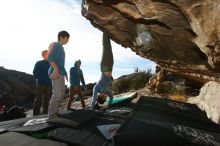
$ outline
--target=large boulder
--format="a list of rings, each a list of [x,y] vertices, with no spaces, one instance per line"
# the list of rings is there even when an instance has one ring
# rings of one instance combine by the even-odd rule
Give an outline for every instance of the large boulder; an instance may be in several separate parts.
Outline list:
[[[0,105],[5,105],[9,107],[10,107],[17,104],[26,106],[27,105],[32,103],[30,102],[33,102],[35,91],[35,81],[33,76],[32,75],[21,72],[18,71],[5,69],[4,67],[0,67]]]
[[[192,103],[198,105],[198,107],[206,112],[208,117],[209,118],[215,122],[219,124],[220,124],[220,91],[219,93],[220,88],[220,84],[216,82],[211,81],[207,83],[201,88],[201,91],[199,95],[200,96],[189,98],[188,101],[190,103]]]
[[[220,4],[220,0],[140,0],[83,0],[82,9],[82,15],[87,18],[91,22],[93,26],[108,34],[112,40],[113,40],[124,47],[128,47],[138,55],[156,62],[158,64],[165,70],[181,75],[190,79],[204,83],[211,80],[220,82]]]

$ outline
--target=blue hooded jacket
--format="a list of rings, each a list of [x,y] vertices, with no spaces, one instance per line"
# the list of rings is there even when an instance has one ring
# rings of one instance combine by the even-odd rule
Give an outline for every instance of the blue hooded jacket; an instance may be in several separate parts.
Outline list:
[[[80,81],[85,88],[85,83],[83,73],[81,69],[76,66],[76,62],[74,66],[74,68],[73,66],[70,70],[70,81],[71,87],[76,86],[80,86]]]

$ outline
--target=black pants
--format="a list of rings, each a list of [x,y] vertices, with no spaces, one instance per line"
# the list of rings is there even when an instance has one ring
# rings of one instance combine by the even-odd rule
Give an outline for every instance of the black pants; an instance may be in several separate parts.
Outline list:
[[[36,87],[35,102],[34,100],[33,111],[33,115],[46,114],[48,113],[48,109],[49,99],[51,96],[51,87],[46,85],[37,85]],[[42,113],[40,110],[42,104],[43,108]]]

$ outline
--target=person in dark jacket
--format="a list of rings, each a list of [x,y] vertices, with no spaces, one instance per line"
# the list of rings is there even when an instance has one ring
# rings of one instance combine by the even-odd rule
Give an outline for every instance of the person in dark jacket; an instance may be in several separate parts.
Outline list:
[[[83,109],[85,109],[85,104],[84,97],[81,90],[80,83],[81,82],[84,88],[85,89],[86,89],[85,82],[82,70],[80,69],[81,63],[81,61],[80,60],[76,60],[74,65],[75,66],[70,69],[70,96],[69,101],[67,106],[67,110],[69,110],[71,107],[71,105],[74,99],[74,94],[78,94],[78,95],[80,98],[81,104]]]
[[[33,115],[46,114],[48,113],[48,110],[49,98],[51,95],[51,81],[49,78],[48,74],[48,70],[50,66],[49,62],[47,61],[48,57],[48,52],[49,51],[45,50],[41,52],[43,53],[42,54],[43,60],[37,61],[34,67],[33,74],[36,80],[36,92],[35,99],[33,107]],[[42,112],[40,111],[41,107],[41,105],[43,105]]]

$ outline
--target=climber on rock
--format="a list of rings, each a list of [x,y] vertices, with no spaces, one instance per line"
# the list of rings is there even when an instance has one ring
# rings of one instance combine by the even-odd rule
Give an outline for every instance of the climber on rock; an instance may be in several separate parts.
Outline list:
[[[97,98],[100,99],[106,99],[107,95],[110,98],[107,107],[109,107],[113,99],[112,92],[110,88],[111,83],[113,78],[112,77],[112,71],[114,62],[113,57],[112,49],[110,40],[109,36],[105,33],[103,33],[103,42],[102,40],[103,46],[103,50],[101,62],[101,70],[102,74],[100,79],[96,85],[95,85],[93,89],[92,104],[91,108],[94,109],[97,102]]]

